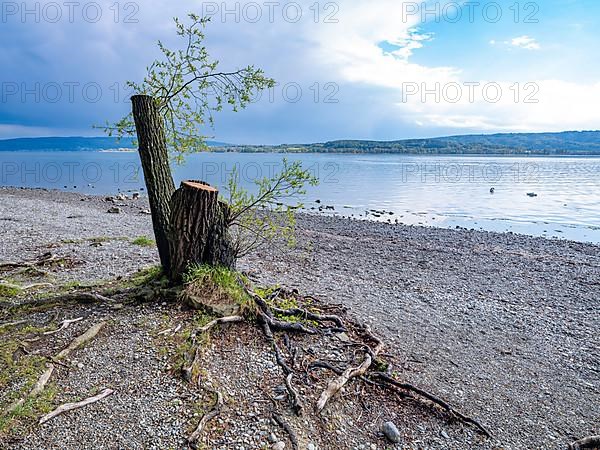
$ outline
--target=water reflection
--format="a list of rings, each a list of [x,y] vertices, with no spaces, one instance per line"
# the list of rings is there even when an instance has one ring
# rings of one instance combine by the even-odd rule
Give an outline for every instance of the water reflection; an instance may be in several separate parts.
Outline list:
[[[595,242],[600,242],[600,158],[559,158],[363,155],[304,154],[300,155],[264,154],[211,153],[191,156],[186,165],[175,167],[175,179],[201,179],[222,187],[236,165],[245,186],[251,186],[256,178],[271,175],[280,168],[282,158],[301,160],[321,181],[320,186],[309,189],[304,201],[308,211],[336,214],[350,217],[418,225],[474,228],[495,231],[506,231]],[[139,190],[144,186],[136,153],[61,152],[0,152],[0,185],[52,188],[100,194]],[[324,206],[334,206],[334,210],[326,210]]]

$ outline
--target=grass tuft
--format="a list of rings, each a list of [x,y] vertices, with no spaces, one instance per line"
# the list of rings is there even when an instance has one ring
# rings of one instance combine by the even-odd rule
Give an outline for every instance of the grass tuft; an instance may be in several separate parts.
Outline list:
[[[139,237],[138,237],[131,242],[135,245],[136,245],[144,247],[152,247],[156,246],[156,242],[150,238],[146,236],[141,236]]]
[[[233,270],[218,266],[200,265],[194,265],[188,269],[188,271],[184,276],[184,282],[187,284],[193,284],[210,287],[212,283],[218,290],[220,295],[227,297],[244,309],[252,303],[249,296],[240,284],[240,280],[246,283],[245,277],[239,273]]]
[[[23,350],[22,339],[36,335],[48,329],[29,325],[17,330],[11,330],[8,336],[3,336],[0,340],[0,441],[8,435],[19,434],[42,414],[49,412],[52,408],[52,401],[56,394],[56,390],[53,384],[49,384],[40,395],[34,398],[29,398],[20,406],[10,413],[4,413],[8,406],[17,400],[26,396],[30,391],[46,367],[46,358],[40,355],[28,354]]]
[[[17,296],[21,293],[21,289],[19,287],[11,285],[8,285],[0,283],[0,299],[9,299]]]
[[[132,275],[128,282],[130,284],[135,287],[140,287],[148,284],[154,281],[160,280],[163,276],[163,271],[161,266],[153,266],[140,270]]]

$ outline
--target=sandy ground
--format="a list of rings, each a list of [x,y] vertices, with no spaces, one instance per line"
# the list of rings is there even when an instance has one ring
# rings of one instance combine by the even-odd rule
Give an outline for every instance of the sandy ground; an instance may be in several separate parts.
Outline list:
[[[572,440],[600,432],[600,303],[600,259],[598,246],[571,242],[464,230],[448,230],[362,222],[329,217],[301,216],[298,223],[299,248],[293,250],[270,247],[241,260],[240,267],[261,283],[291,286],[329,302],[345,304],[359,321],[368,322],[389,343],[388,350],[398,358],[402,378],[439,395],[485,424],[494,434],[494,440],[475,441],[459,432],[460,427],[445,431],[440,423],[417,425],[423,411],[405,423],[404,444],[396,448],[562,448]],[[0,261],[29,259],[49,251],[78,259],[82,263],[55,274],[63,281],[109,280],[157,262],[155,249],[133,245],[132,238],[151,235],[150,217],[140,212],[147,208],[143,201],[123,201],[121,214],[106,213],[111,204],[100,198],[54,192],[8,189],[0,189]],[[118,441],[133,448],[148,447],[153,438],[146,436],[133,441]],[[49,443],[33,432],[31,442],[53,448],[59,442]],[[370,442],[386,443],[374,435],[355,448],[369,448]],[[176,447],[181,440],[162,438],[162,444]],[[344,448],[321,442],[319,448]],[[113,325],[126,327],[131,319]],[[90,245],[101,237],[102,245]],[[222,444],[214,448],[238,448]],[[407,407],[406,415],[416,413]],[[62,442],[73,442],[63,435]]]

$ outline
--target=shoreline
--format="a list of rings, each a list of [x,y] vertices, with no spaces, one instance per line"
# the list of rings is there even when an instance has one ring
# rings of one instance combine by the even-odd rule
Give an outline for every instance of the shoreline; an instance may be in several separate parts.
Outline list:
[[[427,230],[438,230],[466,232],[489,234],[502,236],[506,235],[523,238],[534,239],[539,239],[545,241],[588,245],[595,247],[600,248],[600,242],[584,241],[570,239],[559,236],[543,236],[532,234],[522,233],[511,231],[498,231],[464,227],[465,226],[451,226],[445,227],[433,225],[398,223],[390,222],[382,220],[375,220],[368,217],[356,216],[347,216],[336,212],[335,214],[325,211],[311,210],[306,208],[296,212],[297,217],[306,216],[320,218],[331,218],[353,222],[364,222],[368,224],[376,224],[394,227],[403,227]],[[18,192],[42,192],[47,193],[50,197],[59,200],[63,197],[72,197],[76,200],[83,198],[92,201],[92,203],[104,205],[106,203],[103,199],[117,195],[103,195],[83,193],[75,191],[70,191],[40,187],[0,186],[0,194],[4,192],[10,194],[14,194]],[[142,210],[148,210],[149,206],[147,202],[147,198],[143,194],[137,201],[127,200],[123,204],[131,208]]]
[[[408,443],[423,440],[431,448],[563,448],[576,438],[596,434],[600,416],[600,336],[594,330],[600,329],[600,256],[597,245],[512,234],[409,226],[301,214],[297,223],[298,246],[293,249],[268,246],[241,260],[238,267],[258,283],[270,286],[279,284],[349,308],[350,314],[384,337],[397,362],[397,371],[408,381],[436,393],[483,423],[494,433],[494,440],[480,442],[456,430],[440,439],[440,427],[432,418],[419,420],[398,415],[397,420],[406,420],[404,431]],[[133,238],[152,235],[151,217],[141,212],[147,208],[145,199],[120,202],[121,214],[108,214],[111,203],[100,197],[58,191],[4,188],[0,190],[0,222],[7,236],[0,251],[0,261],[32,259],[48,251],[71,257],[81,262],[54,275],[63,282],[83,282],[121,278],[158,262],[156,248],[135,246]],[[426,423],[426,432],[416,427]],[[101,245],[90,245],[95,237]]]

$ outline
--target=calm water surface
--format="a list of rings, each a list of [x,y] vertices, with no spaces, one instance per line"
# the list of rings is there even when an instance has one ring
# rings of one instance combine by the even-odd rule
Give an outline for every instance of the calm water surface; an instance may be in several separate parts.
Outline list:
[[[282,159],[300,160],[322,181],[318,187],[311,188],[303,199],[306,209],[317,212],[319,207],[334,206],[325,213],[365,219],[444,227],[463,227],[496,231],[504,231],[600,243],[600,158],[581,157],[551,158],[447,156],[362,155],[205,153],[191,156],[184,166],[174,166],[176,182],[186,179],[201,179],[222,187],[233,169],[237,167],[244,185],[250,188],[256,179],[271,175],[280,168]],[[113,194],[118,192],[139,191],[144,187],[139,159],[136,153],[106,152],[0,152],[0,185],[50,188],[96,194]]]

